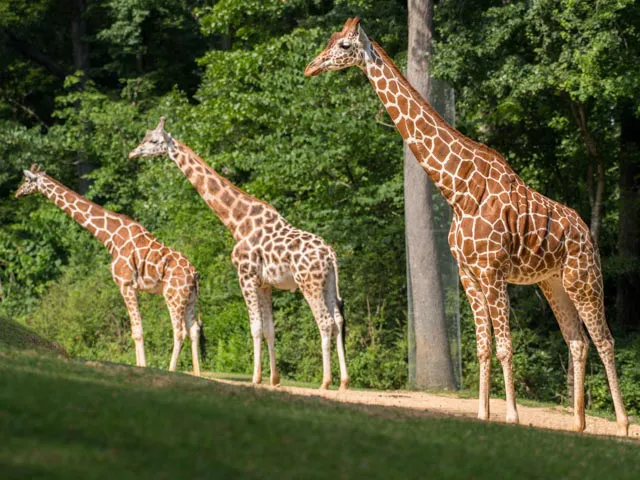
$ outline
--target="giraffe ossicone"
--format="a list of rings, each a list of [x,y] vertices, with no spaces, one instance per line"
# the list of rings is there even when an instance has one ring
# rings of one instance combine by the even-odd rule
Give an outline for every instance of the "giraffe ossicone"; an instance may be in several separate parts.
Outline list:
[[[584,400],[584,380],[588,343],[585,326],[597,349],[606,371],[615,409],[619,435],[628,435],[628,420],[622,400],[614,360],[614,342],[605,319],[602,278],[599,254],[586,225],[575,211],[544,196],[527,186],[496,151],[463,135],[445,121],[413,87],[382,48],[366,36],[357,17],[347,20],[341,32],[333,33],[325,49],[305,68],[305,76],[314,76],[326,71],[356,66],[364,72],[400,133],[425,171],[452,207],[453,216],[449,239],[451,251],[458,263],[461,280],[474,313],[478,357],[480,365],[479,419],[489,419],[489,390],[492,328],[496,342],[496,354],[502,365],[506,394],[508,423],[518,423],[512,368],[512,349],[509,325],[509,301],[506,284],[538,284],[552,307],[564,338],[572,353],[575,379],[574,390],[574,419],[576,431],[585,429]]]
[[[293,227],[269,204],[246,193],[205,163],[195,152],[164,130],[165,116],[161,118],[155,129],[147,131],[145,138],[128,156],[132,158],[168,155],[177,165],[207,204],[229,230],[236,242],[231,257],[238,274],[239,282],[248,310],[254,350],[253,382],[257,384],[262,381],[261,351],[263,335],[267,343],[270,365],[270,382],[274,387],[280,383],[275,354],[275,335],[272,311],[272,288],[294,291],[300,289],[310,307],[320,331],[323,363],[323,378],[320,389],[327,389],[331,381],[330,358],[331,339],[335,333],[340,370],[341,389],[348,389],[349,382],[344,349],[344,318],[342,312],[342,300],[338,287],[338,264],[336,252],[320,237]]]
[[[111,268],[112,277],[120,290],[129,314],[132,334],[135,345],[137,366],[146,367],[142,321],[137,302],[137,292],[142,291],[163,295],[170,313],[174,335],[174,345],[169,367],[169,371],[175,371],[184,339],[188,333],[191,340],[193,370],[195,375],[200,375],[200,355],[204,340],[201,320],[195,316],[199,297],[199,277],[195,268],[184,255],[162,244],[139,223],[124,215],[112,212],[92,202],[48,175],[34,163],[30,169],[24,171],[25,179],[16,192],[16,198],[40,192],[105,245],[112,257]]]

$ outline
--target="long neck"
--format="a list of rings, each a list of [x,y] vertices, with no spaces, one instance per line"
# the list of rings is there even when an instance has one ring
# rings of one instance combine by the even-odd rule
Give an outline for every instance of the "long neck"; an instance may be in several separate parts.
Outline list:
[[[176,139],[172,139],[172,143],[168,152],[170,157],[182,171],[208,205],[216,214],[228,229],[236,241],[245,237],[253,230],[252,223],[247,219],[258,215],[267,210],[271,210],[279,218],[277,211],[270,205],[248,194],[220,175],[188,147]]]
[[[382,48],[376,42],[371,42],[370,55],[366,55],[366,64],[363,69],[401,135],[419,162],[450,204],[454,207],[466,198],[472,197],[478,203],[486,189],[486,178],[493,163],[502,172],[513,174],[511,169],[497,152],[484,145],[470,139],[459,132],[445,121],[425,99],[416,91]]]
[[[93,235],[109,249],[111,250],[112,242],[112,237],[108,230],[109,225],[117,215],[90,201],[84,197],[51,177],[44,175],[40,189],[41,193],[47,197],[69,216]]]

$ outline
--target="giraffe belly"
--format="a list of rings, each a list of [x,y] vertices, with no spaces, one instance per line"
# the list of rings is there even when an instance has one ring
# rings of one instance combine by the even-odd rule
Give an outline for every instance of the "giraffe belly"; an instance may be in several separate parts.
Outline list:
[[[270,264],[264,266],[262,278],[264,283],[283,290],[289,290],[294,293],[297,290],[298,286],[288,265],[282,265]]]

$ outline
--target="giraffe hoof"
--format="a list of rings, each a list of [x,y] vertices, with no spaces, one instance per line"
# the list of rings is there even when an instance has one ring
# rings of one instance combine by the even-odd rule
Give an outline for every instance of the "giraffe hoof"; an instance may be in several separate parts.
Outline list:
[[[330,384],[330,382],[323,382],[319,388],[319,390],[328,390],[328,388]]]
[[[629,427],[628,422],[623,424],[618,424],[617,431],[617,435],[620,436],[624,437],[628,436],[628,429]]]
[[[280,387],[281,383],[280,382],[280,378],[279,376],[275,376],[270,379],[270,383],[272,387]]]
[[[519,418],[517,413],[514,415],[507,415],[506,419],[506,423],[509,424],[519,425]]]
[[[585,429],[585,423],[584,419],[576,419],[574,426],[575,431],[579,433],[583,432]]]
[[[341,380],[340,389],[339,387],[340,391],[345,391],[349,389],[350,379],[348,378],[346,379]]]

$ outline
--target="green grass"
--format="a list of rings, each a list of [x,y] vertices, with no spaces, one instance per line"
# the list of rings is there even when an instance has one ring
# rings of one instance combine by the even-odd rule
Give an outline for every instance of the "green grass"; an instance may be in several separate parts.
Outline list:
[[[275,391],[222,384],[185,375],[112,364],[72,361],[60,356],[43,341],[27,343],[16,349],[1,330],[0,335],[0,404],[0,479],[73,478],[152,478],[156,479],[211,478],[519,478],[640,478],[637,443],[448,418],[440,418],[398,409],[344,405],[316,398],[302,398]]]

